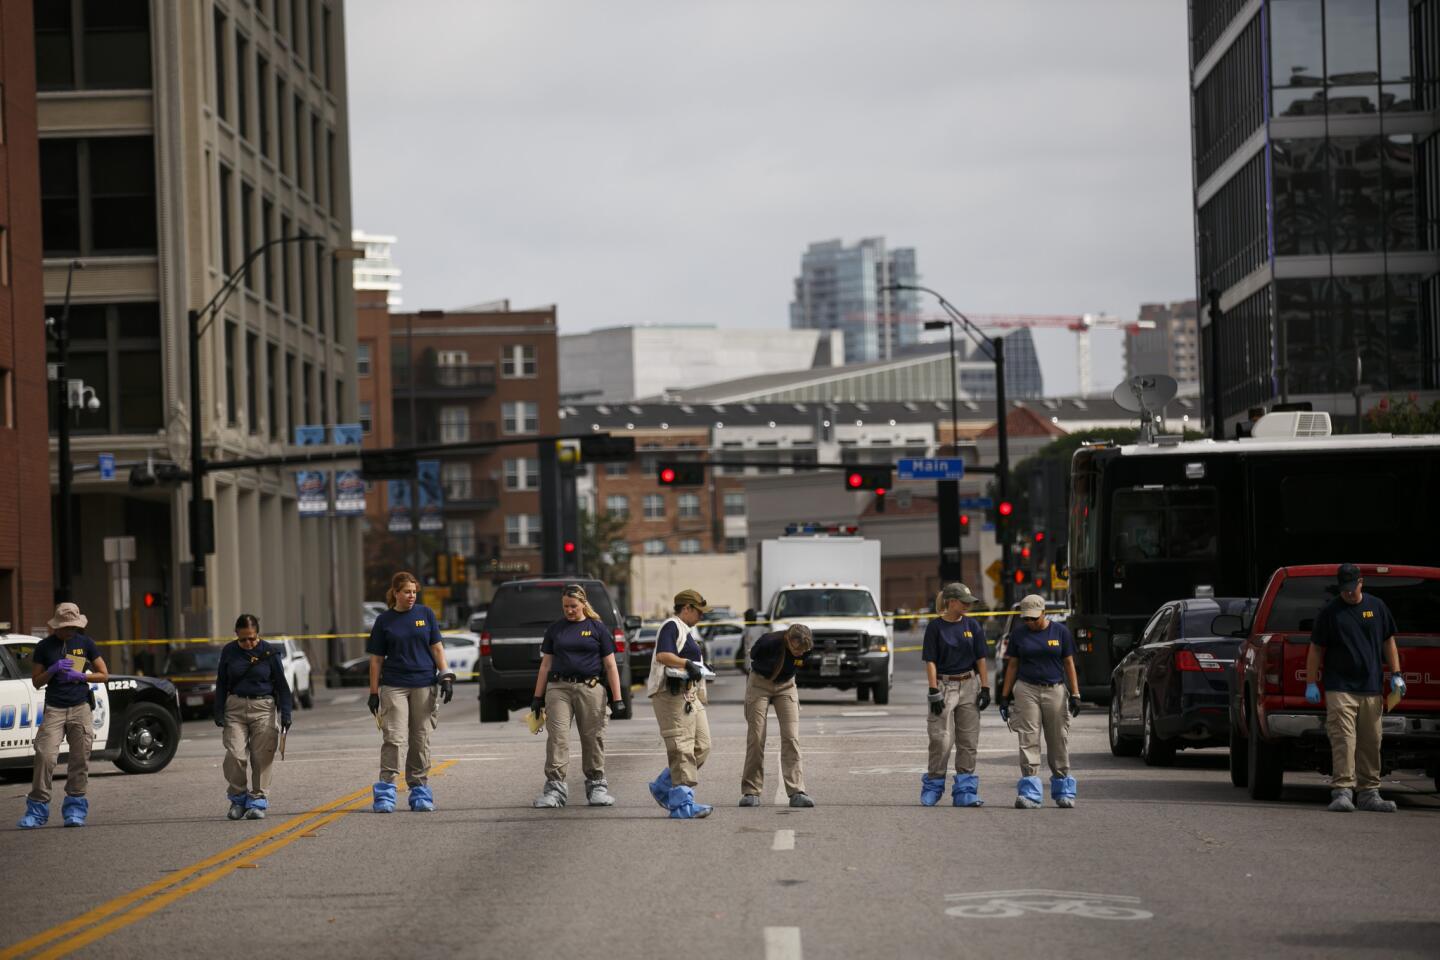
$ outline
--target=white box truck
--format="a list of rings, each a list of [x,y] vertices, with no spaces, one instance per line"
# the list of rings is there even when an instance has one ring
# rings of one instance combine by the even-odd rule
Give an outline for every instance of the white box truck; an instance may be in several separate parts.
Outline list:
[[[796,622],[809,626],[816,644],[796,674],[800,687],[827,687],[856,690],[858,700],[887,704],[893,676],[893,639],[880,607],[881,557],[880,542],[859,537],[852,526],[795,526],[785,536],[760,542],[751,582],[759,585],[760,611],[751,610],[745,619],[761,622],[747,629],[744,644],[748,668],[748,648],[763,632],[784,630]]]

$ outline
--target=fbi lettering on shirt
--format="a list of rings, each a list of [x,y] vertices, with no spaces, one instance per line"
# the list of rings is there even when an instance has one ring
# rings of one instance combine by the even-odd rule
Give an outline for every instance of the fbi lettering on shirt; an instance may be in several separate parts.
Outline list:
[[[1060,640],[1056,639],[1048,639],[1047,642],[1047,646],[1052,647],[1060,647]]]
[[[426,626],[426,622],[422,619],[418,619],[413,623],[417,627],[422,627]]]

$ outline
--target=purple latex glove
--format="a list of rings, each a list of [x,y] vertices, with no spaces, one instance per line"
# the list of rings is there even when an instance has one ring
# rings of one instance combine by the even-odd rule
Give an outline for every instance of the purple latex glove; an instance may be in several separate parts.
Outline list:
[[[86,675],[82,672],[72,669],[67,669],[56,674],[57,679],[62,679],[70,682],[87,683]]]
[[[74,665],[73,660],[67,657],[62,657],[48,668],[47,673],[52,676],[62,676],[72,670]]]

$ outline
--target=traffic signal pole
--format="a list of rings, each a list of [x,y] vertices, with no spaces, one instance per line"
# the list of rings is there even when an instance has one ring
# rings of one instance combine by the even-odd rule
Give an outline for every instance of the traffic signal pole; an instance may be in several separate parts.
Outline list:
[[[1000,335],[990,339],[996,370],[996,415],[998,450],[997,465],[997,483],[1000,502],[1009,501],[1008,408],[1006,393],[1004,339]],[[1012,578],[1010,574],[1012,561],[1010,536],[1002,537],[1001,545],[1003,609],[1008,610],[1013,600]]]

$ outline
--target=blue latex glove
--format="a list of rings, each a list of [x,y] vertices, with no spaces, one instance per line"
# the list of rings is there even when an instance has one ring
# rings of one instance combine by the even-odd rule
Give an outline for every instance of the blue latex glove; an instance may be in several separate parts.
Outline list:
[[[1398,674],[1392,674],[1390,678],[1390,686],[1392,691],[1397,693],[1402,697],[1405,695],[1407,687],[1402,677]]]
[[[1306,687],[1305,698],[1308,703],[1318,705],[1321,701],[1321,694],[1318,685],[1313,682],[1309,682]]]

